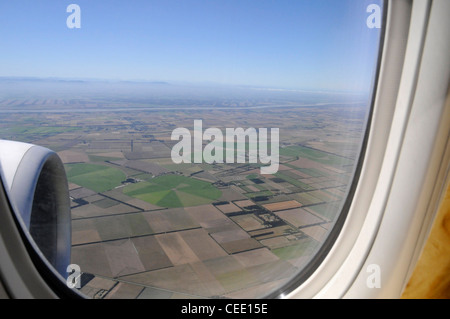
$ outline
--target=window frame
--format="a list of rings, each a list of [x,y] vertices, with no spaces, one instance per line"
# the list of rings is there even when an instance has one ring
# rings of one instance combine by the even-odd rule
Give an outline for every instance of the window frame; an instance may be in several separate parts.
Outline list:
[[[450,107],[448,93],[449,60],[445,53],[449,51],[449,42],[440,31],[450,29],[446,13],[450,11],[449,3],[444,0],[397,0],[387,2],[388,8],[386,32],[379,82],[367,148],[359,183],[346,222],[333,247],[323,262],[304,284],[285,297],[294,298],[398,298],[406,285],[424,243],[437,207],[436,201],[444,187],[449,164],[448,139],[450,128]],[[369,265],[379,265],[381,284],[380,288],[372,288],[367,285]]]
[[[283,298],[295,291],[299,287],[303,285],[318,269],[322,263],[326,260],[327,256],[336,244],[336,242],[342,231],[348,217],[350,209],[356,193],[360,180],[369,140],[371,133],[371,128],[374,117],[376,94],[378,90],[385,40],[388,5],[389,0],[384,0],[382,16],[382,29],[380,34],[378,55],[377,60],[372,95],[369,104],[368,112],[359,152],[353,174],[353,178],[348,188],[348,192],[344,201],[341,209],[332,228],[327,237],[318,250],[307,264],[295,278],[269,295],[269,298]]]

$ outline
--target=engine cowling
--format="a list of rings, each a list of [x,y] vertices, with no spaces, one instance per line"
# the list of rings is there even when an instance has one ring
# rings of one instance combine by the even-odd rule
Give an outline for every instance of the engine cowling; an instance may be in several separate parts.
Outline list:
[[[67,276],[67,267],[70,263],[71,245],[71,228],[70,201],[66,174],[61,160],[56,153],[46,148],[30,144],[12,141],[0,140],[0,163],[1,175],[12,206],[20,217],[22,226],[31,236],[39,251],[46,259],[63,277]]]

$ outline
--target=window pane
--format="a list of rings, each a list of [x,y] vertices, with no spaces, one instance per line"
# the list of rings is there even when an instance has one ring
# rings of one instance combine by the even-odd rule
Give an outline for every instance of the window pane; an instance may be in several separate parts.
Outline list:
[[[96,1],[78,1],[75,6],[43,0],[38,7],[31,1],[4,2],[0,6],[0,77],[0,138],[41,145],[57,152],[65,166],[70,193],[72,226],[71,263],[78,265],[83,275],[80,291],[92,298],[168,298],[197,297],[260,298],[281,290],[299,276],[333,230],[353,180],[367,126],[375,84],[382,27],[383,5],[382,0],[254,1]]]

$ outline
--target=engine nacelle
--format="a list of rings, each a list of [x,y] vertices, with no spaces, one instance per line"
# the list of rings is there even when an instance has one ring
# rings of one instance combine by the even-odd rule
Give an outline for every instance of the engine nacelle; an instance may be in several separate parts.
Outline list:
[[[67,274],[67,267],[70,263],[71,245],[71,226],[70,201],[66,175],[62,161],[56,153],[46,148],[26,143],[0,140],[0,167],[3,179],[3,183],[8,194],[12,205],[17,214],[21,216],[23,228],[28,231],[39,250],[38,253],[43,255],[52,266],[65,278]]]

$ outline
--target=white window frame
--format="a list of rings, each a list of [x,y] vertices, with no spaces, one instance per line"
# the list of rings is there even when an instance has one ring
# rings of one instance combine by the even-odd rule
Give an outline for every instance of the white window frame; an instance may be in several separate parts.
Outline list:
[[[384,47],[369,138],[357,189],[345,223],[333,247],[316,271],[299,287],[283,297],[293,298],[399,298],[410,276],[427,237],[448,172],[450,154],[448,140],[450,129],[450,105],[448,95],[450,60],[449,22],[450,0],[392,0],[387,2],[388,6]],[[371,265],[378,265],[380,284],[377,288],[367,283],[371,274]]]

